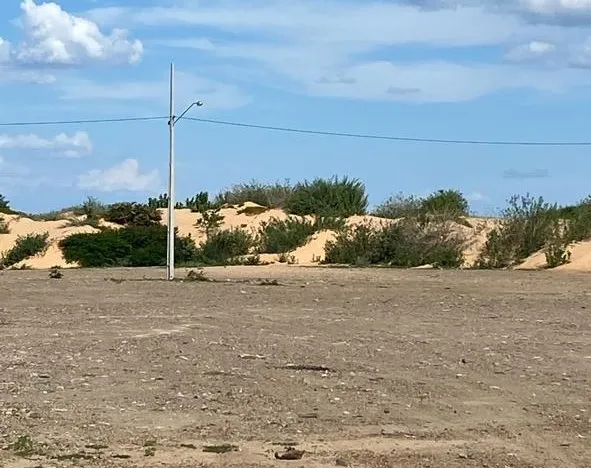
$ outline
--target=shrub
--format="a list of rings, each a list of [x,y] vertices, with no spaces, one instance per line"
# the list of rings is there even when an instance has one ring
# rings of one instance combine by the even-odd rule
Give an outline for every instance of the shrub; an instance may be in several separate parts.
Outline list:
[[[167,194],[163,193],[156,198],[149,198],[147,205],[152,208],[161,209],[168,208],[169,199]],[[178,209],[185,208],[184,204],[177,201],[175,204],[175,208]]]
[[[253,180],[249,183],[237,184],[226,190],[219,193],[215,200],[215,205],[218,206],[226,204],[235,205],[240,205],[248,201],[271,208],[283,208],[292,194],[293,189],[289,182],[281,183],[267,184],[259,182]]]
[[[25,236],[19,236],[13,248],[4,253],[3,257],[0,262],[3,267],[9,267],[30,257],[38,255],[46,251],[49,245],[48,240],[49,236],[48,232],[43,234],[29,234]]]
[[[421,202],[420,213],[422,217],[431,219],[435,218],[442,221],[455,220],[469,215],[469,203],[459,190],[439,190],[430,195]]]
[[[168,204],[169,200],[168,195],[164,193],[165,194],[161,194],[157,197],[149,197],[148,200],[147,205],[152,208],[162,209],[168,207]]]
[[[568,226],[562,219],[555,219],[550,229],[550,234],[545,246],[544,251],[547,267],[551,269],[569,262],[571,253],[568,248],[570,241],[568,234]]]
[[[430,223],[424,224],[409,218],[396,223],[386,224],[379,227],[362,225],[349,229],[338,234],[336,240],[327,242],[324,263],[366,265],[384,265],[394,267],[413,267],[429,264],[441,268],[450,268],[462,266],[463,258],[463,248],[464,240],[458,235],[453,233],[445,223]]]
[[[3,217],[0,217],[0,234],[9,234],[10,232],[10,228],[9,230],[8,224],[4,219]]]
[[[316,223],[310,220],[303,218],[289,218],[284,220],[273,218],[267,222],[262,223],[259,230],[258,243],[258,249],[260,253],[283,253],[288,252],[305,244],[308,237],[316,232]]]
[[[415,217],[420,214],[423,201],[421,198],[413,196],[406,196],[401,193],[390,197],[384,202],[377,206],[372,215],[379,217],[393,219],[397,219],[405,217]]]
[[[232,229],[228,230],[224,230],[212,233],[200,247],[197,254],[197,262],[208,265],[225,265],[235,263],[237,258],[248,254],[251,249],[254,245],[254,239],[247,231],[240,229]]]
[[[558,217],[566,221],[566,227],[561,235],[571,242],[585,240],[591,238],[591,197],[587,197],[576,205],[568,207],[562,207],[558,209]]]
[[[107,229],[97,233],[84,233],[74,234],[60,241],[59,246],[63,253],[65,260],[69,263],[78,263],[81,267],[150,266],[162,266],[166,264],[167,256],[167,227],[160,225],[153,225],[149,226],[130,226],[119,229]],[[191,238],[175,236],[175,263],[190,263],[196,258],[197,249]]]
[[[89,197],[80,205],[75,207],[74,206],[72,210],[76,216],[85,216],[89,219],[95,219],[97,220],[104,216],[107,208],[104,204],[97,199],[93,197]]]
[[[489,233],[484,247],[476,263],[476,267],[483,268],[504,268],[513,266],[544,247],[551,235],[556,222],[559,217],[559,212],[556,205],[545,203],[542,197],[534,198],[529,195],[523,196],[513,196],[509,201],[509,206],[502,212],[503,218],[500,225]]]
[[[133,202],[125,202],[121,203],[117,203],[109,206],[104,216],[107,221],[126,226],[143,226],[143,227],[160,224],[161,219],[161,214],[157,208],[146,205]]]
[[[194,225],[203,230],[207,238],[217,232],[221,225],[224,218],[220,213],[220,208],[208,210],[201,212],[201,216]]]
[[[10,208],[10,204],[8,200],[6,199],[4,195],[0,194],[0,213],[7,214],[15,214],[15,212]]]
[[[314,221],[303,218],[293,218],[283,219],[273,218],[267,222],[261,223],[257,240],[259,253],[285,253],[293,250],[305,244],[309,237],[315,233],[322,230],[339,230],[343,228],[346,220],[333,218],[318,218]]]
[[[210,202],[208,192],[202,192],[197,193],[193,198],[187,198],[185,202],[185,207],[191,209],[192,212],[196,212],[203,213],[214,208],[214,204]]]
[[[368,202],[364,184],[356,179],[334,177],[330,179],[322,179],[318,178],[311,182],[305,182],[296,184],[291,195],[287,201],[285,208],[289,213],[302,216],[307,215],[315,215],[325,217],[337,217],[342,218],[354,215],[362,215],[367,212]]]

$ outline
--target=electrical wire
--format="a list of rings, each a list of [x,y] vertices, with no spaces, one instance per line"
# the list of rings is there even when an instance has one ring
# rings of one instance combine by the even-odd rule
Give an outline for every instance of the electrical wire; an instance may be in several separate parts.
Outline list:
[[[524,141],[480,140],[444,139],[409,137],[369,134],[327,131],[314,130],[286,127],[260,125],[237,122],[226,121],[198,118],[186,117],[183,119],[199,122],[222,125],[285,132],[315,135],[365,139],[386,140],[404,142],[447,144],[482,145],[513,146],[591,146],[591,141],[569,142],[547,141]]]
[[[116,118],[95,119],[79,120],[43,121],[0,122],[0,127],[11,127],[34,126],[57,125],[82,124],[105,123],[134,122],[132,121],[148,121],[168,119],[170,117],[164,116],[155,116],[153,117],[138,117]]]
[[[291,133],[337,137],[419,143],[436,144],[469,145],[510,146],[519,146],[586,147],[591,146],[591,141],[528,141],[452,139],[427,138],[372,134],[329,131],[305,129],[301,128],[263,125],[240,122],[188,117],[184,116],[182,120],[218,125]],[[152,116],[148,117],[132,117],[72,120],[38,121],[0,122],[0,127],[47,126],[55,125],[114,123],[165,120],[169,120],[169,116]]]

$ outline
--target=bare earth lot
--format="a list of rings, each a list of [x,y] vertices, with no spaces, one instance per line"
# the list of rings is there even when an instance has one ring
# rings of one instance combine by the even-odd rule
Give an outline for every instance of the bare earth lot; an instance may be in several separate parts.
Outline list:
[[[412,271],[244,267],[206,270],[208,276],[220,282],[164,282],[162,269],[65,271],[62,280],[50,280],[45,271],[13,271],[0,273],[0,467],[100,466],[145,467],[332,467],[556,467],[591,467],[591,277],[544,272]],[[305,452],[300,460],[286,461],[274,459],[290,445]],[[233,443],[238,450],[223,454],[202,452],[205,445]],[[265,284],[258,279],[276,279],[280,285]]]

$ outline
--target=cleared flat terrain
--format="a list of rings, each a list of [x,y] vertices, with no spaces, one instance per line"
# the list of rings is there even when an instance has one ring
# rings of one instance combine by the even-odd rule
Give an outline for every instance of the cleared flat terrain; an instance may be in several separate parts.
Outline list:
[[[444,467],[591,467],[591,275],[515,272],[329,269],[288,267],[242,267],[205,270],[215,282],[165,282],[163,269],[65,270],[63,280],[51,280],[45,271],[7,271],[0,274],[0,467],[100,466],[185,467]],[[305,452],[300,460],[286,461],[276,459],[289,445]],[[204,445],[233,444],[237,450],[222,454],[203,452]]]

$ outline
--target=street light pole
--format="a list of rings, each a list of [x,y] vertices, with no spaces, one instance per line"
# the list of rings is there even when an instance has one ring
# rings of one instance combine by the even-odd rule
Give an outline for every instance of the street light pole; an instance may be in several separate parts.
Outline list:
[[[174,214],[175,204],[175,125],[193,106],[202,107],[204,102],[200,101],[193,102],[179,117],[175,117],[174,101],[175,97],[174,76],[174,63],[170,64],[170,96],[169,131],[169,167],[168,190],[168,212],[167,235],[167,280],[171,281],[174,280],[174,271],[175,265],[174,252],[175,230],[175,218]]]
[[[168,201],[167,246],[167,280],[171,281],[174,280],[174,255],[175,225],[174,213],[175,203],[174,181],[175,175],[175,152],[174,129],[175,125],[174,106],[174,63],[170,64],[170,99],[169,128],[169,168],[168,191]]]

